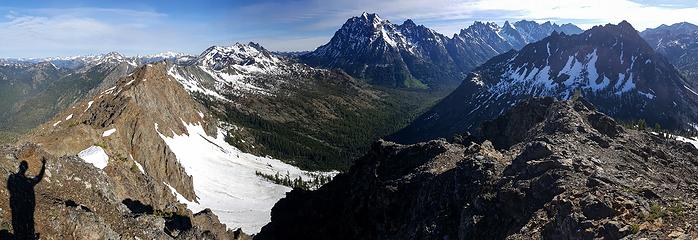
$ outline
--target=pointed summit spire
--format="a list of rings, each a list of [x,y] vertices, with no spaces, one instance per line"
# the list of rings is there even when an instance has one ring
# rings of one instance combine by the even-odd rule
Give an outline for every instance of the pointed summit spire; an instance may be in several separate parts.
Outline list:
[[[412,21],[414,20],[408,19],[407,20],[406,19],[402,25],[408,27],[414,27],[417,25]]]

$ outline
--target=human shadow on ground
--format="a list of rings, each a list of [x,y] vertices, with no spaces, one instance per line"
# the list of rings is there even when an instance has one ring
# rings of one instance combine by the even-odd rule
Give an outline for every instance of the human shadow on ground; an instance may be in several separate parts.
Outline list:
[[[35,192],[34,187],[42,180],[45,169],[46,159],[42,157],[42,166],[39,174],[33,177],[25,176],[29,166],[26,161],[22,161],[19,166],[18,172],[10,175],[7,181],[7,188],[10,194],[10,206],[12,214],[12,221],[13,233],[3,230],[0,234],[0,238],[5,239],[15,239],[19,240],[32,239],[38,239],[38,234],[35,233],[34,222],[34,215],[36,202],[35,197]]]

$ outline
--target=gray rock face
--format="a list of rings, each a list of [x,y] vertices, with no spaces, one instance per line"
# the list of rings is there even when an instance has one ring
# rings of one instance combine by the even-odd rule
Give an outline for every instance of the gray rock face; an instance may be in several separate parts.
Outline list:
[[[379,142],[346,173],[342,174],[318,190],[312,192],[295,190],[277,203],[272,212],[272,220],[256,238],[261,239],[285,239],[289,236],[301,236],[305,239],[566,239],[665,238],[670,234],[698,237],[695,190],[698,185],[698,162],[695,148],[689,144],[663,138],[649,133],[623,129],[610,118],[597,111],[586,101],[561,102],[550,98],[535,98],[519,104],[502,117],[485,125],[483,136],[492,138],[473,141],[461,137],[458,144],[439,140],[409,145]]]

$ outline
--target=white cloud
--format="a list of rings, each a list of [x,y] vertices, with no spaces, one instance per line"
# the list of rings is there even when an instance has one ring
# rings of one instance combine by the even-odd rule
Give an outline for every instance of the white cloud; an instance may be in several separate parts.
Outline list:
[[[41,57],[65,55],[94,54],[116,51],[131,55],[169,50],[190,52],[192,48],[195,54],[210,45],[206,37],[215,38],[204,33],[209,29],[194,24],[175,22],[165,14],[149,11],[139,11],[126,9],[82,8],[56,9],[42,8],[44,9],[25,9],[8,11],[0,22],[0,57]]]
[[[696,23],[698,23],[698,7],[692,7],[658,4],[660,3],[650,4],[647,3],[643,4],[627,0],[570,0],[560,1],[552,0],[520,1],[516,4],[512,4],[511,1],[501,0],[490,0],[480,2],[476,5],[476,9],[481,10],[503,10],[521,13],[517,16],[523,18],[544,20],[551,19],[567,19],[571,21],[587,22],[578,25],[589,28],[595,24],[617,23],[623,20],[627,20],[639,30],[656,27],[661,24],[669,24],[686,21]]]

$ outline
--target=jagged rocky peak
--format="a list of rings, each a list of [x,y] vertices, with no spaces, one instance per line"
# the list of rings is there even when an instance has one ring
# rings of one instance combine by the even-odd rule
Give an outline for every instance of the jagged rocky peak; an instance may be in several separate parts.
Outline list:
[[[417,26],[412,19],[408,19],[406,20],[405,20],[401,26],[405,27],[409,27],[410,28],[415,27]]]
[[[370,22],[368,23],[374,23],[374,24],[383,22],[383,18],[382,20],[376,13],[371,13],[363,12],[361,16],[355,18],[360,19]]]
[[[486,32],[491,31],[497,32],[500,28],[495,22],[487,22],[475,21],[472,25],[465,29],[462,29],[461,32],[463,34],[472,34],[470,35],[482,34]]]
[[[373,35],[378,32],[380,32],[383,27],[388,27],[392,25],[389,21],[381,19],[376,13],[368,13],[364,12],[359,16],[353,17],[347,20],[338,31],[338,33],[360,36],[369,36]]]
[[[276,204],[272,212],[272,222],[263,228],[257,239],[282,239],[289,236],[303,236],[308,239],[579,239],[661,238],[672,232],[677,235],[688,235],[698,221],[696,217],[698,200],[694,197],[693,189],[698,186],[696,179],[698,149],[692,145],[640,131],[624,129],[611,118],[595,110],[590,103],[582,99],[575,101],[557,101],[552,98],[534,98],[523,102],[502,117],[486,124],[484,138],[462,137],[451,142],[437,140],[409,145],[379,142],[349,170],[318,190],[313,192],[294,190]]]
[[[556,30],[557,25],[545,28],[535,24],[535,35],[524,34],[508,24],[508,28],[504,29],[492,22],[475,22],[472,26],[461,30],[459,34],[450,38],[422,25],[418,25],[409,19],[398,25],[382,19],[375,14],[364,13],[360,16],[350,18],[334,35],[328,43],[319,47],[315,51],[298,56],[301,61],[310,65],[328,68],[340,68],[354,77],[366,80],[374,84],[405,88],[454,88],[470,70],[494,56],[539,40]]]

